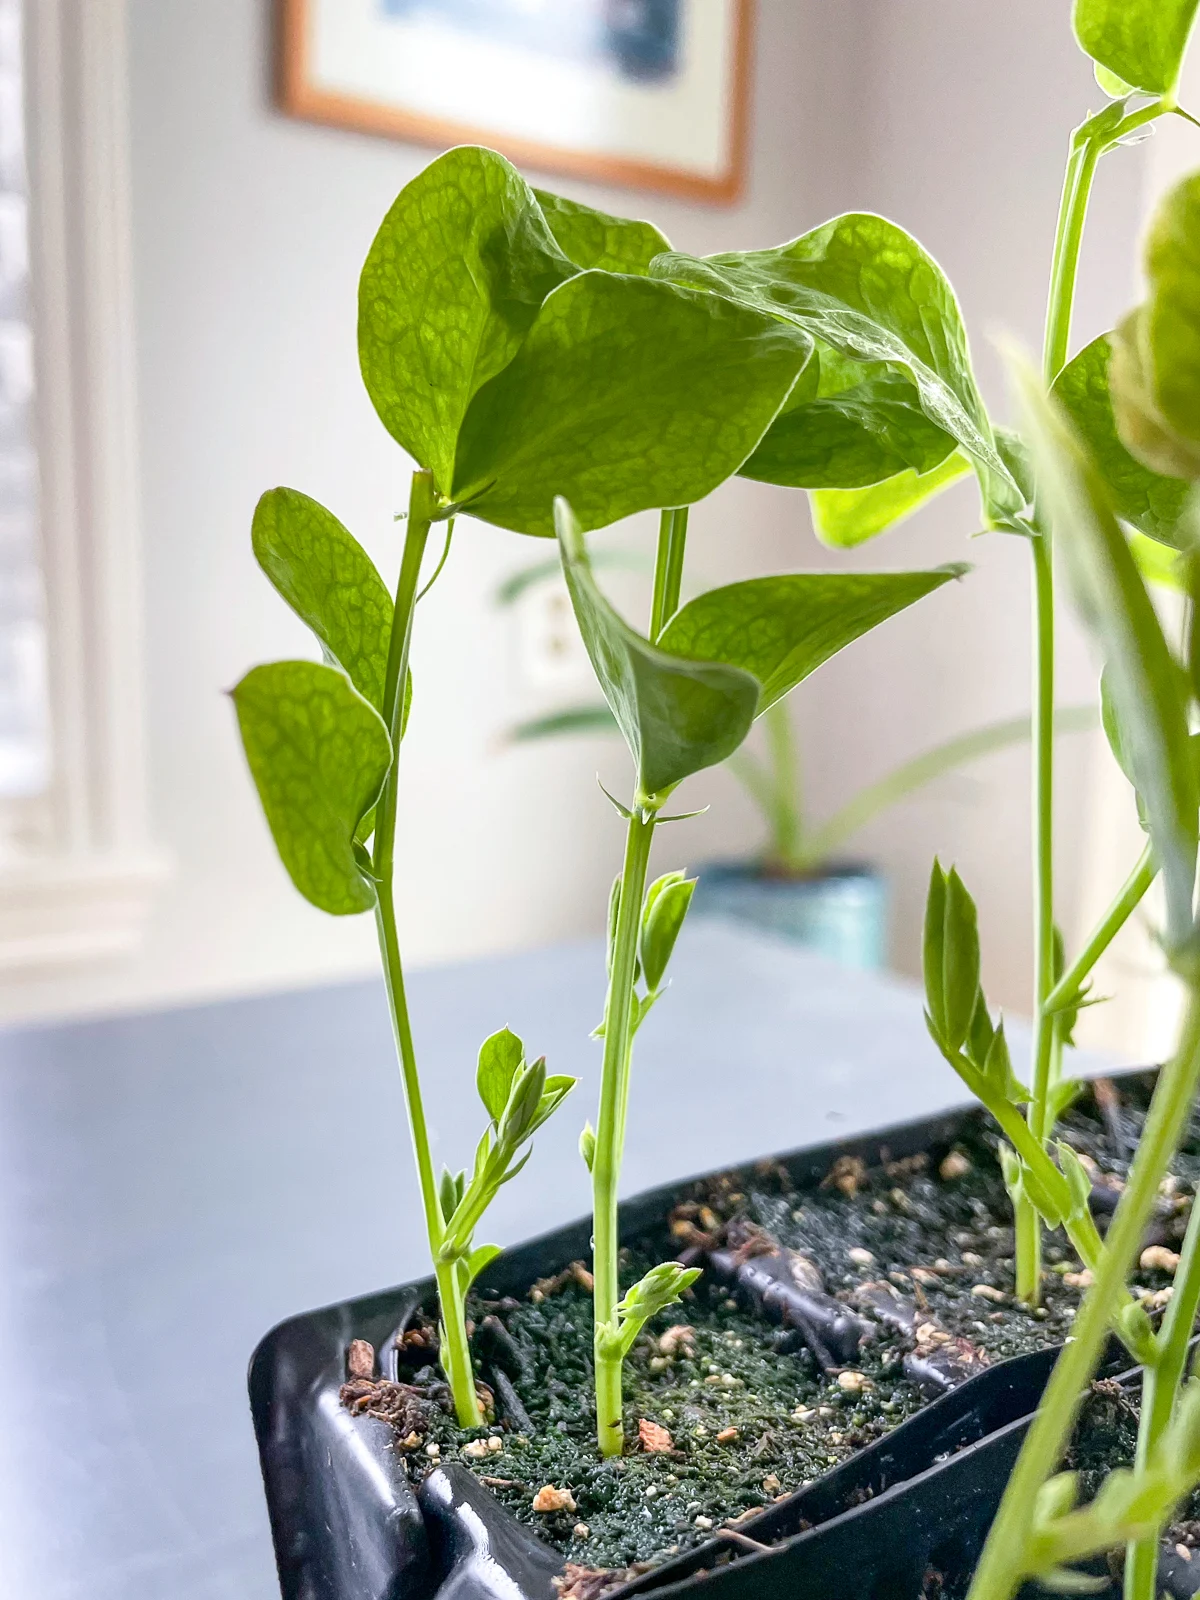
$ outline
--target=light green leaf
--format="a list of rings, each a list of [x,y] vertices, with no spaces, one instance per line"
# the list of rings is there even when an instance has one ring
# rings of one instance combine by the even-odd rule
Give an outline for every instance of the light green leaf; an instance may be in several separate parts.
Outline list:
[[[1190,487],[1181,479],[1153,472],[1130,454],[1118,434],[1109,389],[1108,376],[1112,344],[1108,336],[1101,336],[1081,350],[1060,373],[1051,390],[1070,416],[1109,489],[1116,513],[1146,535],[1179,548],[1179,521]]]
[[[980,959],[976,908],[956,870],[952,868],[946,879],[942,989],[947,1043],[954,1049],[961,1048],[970,1030],[979,991]],[[991,1049],[1003,1035],[998,1032],[994,1036]]]
[[[691,902],[696,881],[672,874],[669,881],[658,880],[659,892],[652,896],[648,895],[642,922],[640,945],[641,961],[648,989],[653,992],[659,988]]]
[[[1129,544],[1131,553],[1141,576],[1149,582],[1183,593],[1186,589],[1183,563],[1178,551],[1134,530],[1130,535]]]
[[[391,764],[391,744],[382,718],[339,669],[308,661],[285,661],[252,668],[232,692],[245,751],[275,843],[295,886],[312,904],[340,916],[373,909],[375,889],[358,865],[354,845],[355,826],[375,802]]]
[[[934,470],[955,448],[955,441],[920,410],[916,388],[904,374],[885,370],[880,377],[800,405],[785,407],[741,470],[740,476],[790,487],[852,489],[879,483],[909,469],[920,475]]]
[[[1091,1181],[1074,1149],[1061,1140],[1056,1142],[1056,1146],[1060,1168],[1067,1179],[1071,1194],[1073,1205],[1072,1215],[1082,1219],[1088,1215],[1091,1189]]]
[[[1083,51],[1111,76],[1105,81],[1096,76],[1107,94],[1114,95],[1113,79],[1156,96],[1174,93],[1197,9],[1197,0],[1075,0],[1073,19],[1075,35]]]
[[[252,526],[252,546],[257,560],[283,599],[316,635],[328,660],[343,668],[360,694],[381,712],[393,613],[392,600],[370,558],[341,522],[316,501],[299,491],[281,487],[266,492],[257,503]]]
[[[1104,482],[1061,408],[1047,396],[1026,365],[1015,369],[1034,459],[1039,495],[1043,498],[1057,547],[1062,550],[1078,607],[1099,641],[1106,663],[1108,684],[1120,723],[1122,744],[1146,815],[1147,826],[1162,872],[1167,904],[1167,941],[1178,947],[1190,933],[1197,850],[1197,775],[1188,737],[1187,703],[1180,673],[1107,496]]]
[[[472,1250],[466,1261],[466,1277],[468,1286],[474,1282],[490,1263],[503,1253],[502,1247],[494,1244],[486,1244]]]
[[[687,660],[656,647],[624,622],[600,591],[591,574],[580,528],[566,500],[555,498],[555,515],[564,571],[578,625],[598,680],[634,760],[639,800],[663,795],[690,774],[720,762],[741,744],[753,721],[760,693],[758,681],[747,672],[722,664]]]
[[[454,497],[473,516],[523,533],[553,534],[552,490],[569,500],[583,528],[594,529],[645,508],[686,505],[703,498],[740,467],[771,423],[811,351],[804,333],[753,310],[656,280],[594,272],[582,273],[549,296],[521,349],[504,371],[475,396],[463,425],[455,468]]]
[[[748,580],[707,592],[686,604],[674,617],[659,640],[660,649],[697,661],[722,662],[753,674],[761,685],[758,715],[846,645],[968,570],[962,563],[922,572],[876,573],[807,573]]]
[[[498,1124],[507,1105],[513,1082],[525,1059],[524,1043],[506,1027],[486,1039],[480,1048],[477,1069],[477,1086],[480,1098],[494,1123]]]
[[[946,874],[935,857],[928,886],[923,929],[923,972],[928,1020],[940,1046],[946,1041],[947,1033],[944,976],[946,891]],[[987,1044],[991,1039],[990,1019],[986,1019],[986,1007],[983,1015],[987,1022]]]
[[[1093,70],[1096,83],[1107,96],[1112,99],[1123,99],[1129,96],[1133,91],[1132,86],[1123,79],[1103,66],[1099,62],[1095,62]]]
[[[1141,333],[1154,404],[1169,427],[1191,445],[1200,445],[1200,174],[1194,174],[1178,183],[1164,198],[1154,214],[1146,239],[1145,268],[1149,291],[1142,318]]]
[[[559,249],[530,187],[504,158],[491,151],[470,146],[454,148],[431,163],[403,189],[384,220],[366,258],[359,287],[359,359],[365,386],[386,429],[419,465],[432,469],[438,490],[449,493],[458,431],[473,395],[511,361],[548,293],[577,271]]]
[[[970,465],[964,456],[956,451],[931,471],[921,474],[909,469],[880,483],[861,489],[828,489],[815,491],[811,496],[814,530],[825,545],[835,548],[852,548],[904,521],[936,495],[969,472]]]
[[[1135,458],[1156,473],[1193,482],[1200,480],[1200,444],[1178,433],[1163,417],[1153,391],[1153,372],[1146,340],[1147,308],[1141,306],[1123,318],[1111,335],[1112,351],[1109,372],[1110,396],[1119,437]]]
[[[613,272],[646,275],[653,257],[671,248],[665,237],[649,222],[619,218],[550,192],[535,189],[534,193],[556,242],[565,256],[580,269],[598,269]]]
[[[695,258],[673,253],[655,259],[652,273],[736,299],[740,303],[792,321],[855,361],[883,361],[909,375],[928,419],[954,438],[978,468],[988,511],[1001,520],[1020,510],[1025,500],[999,453],[971,368],[965,332],[953,290],[939,266],[910,235],[882,217],[860,213],[840,217],[777,249]]]

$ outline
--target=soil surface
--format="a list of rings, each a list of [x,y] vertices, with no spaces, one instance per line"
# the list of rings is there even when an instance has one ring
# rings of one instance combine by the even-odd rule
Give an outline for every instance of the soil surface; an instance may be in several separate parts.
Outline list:
[[[773,1327],[743,1289],[708,1270],[692,1292],[645,1329],[625,1367],[626,1454],[608,1462],[596,1456],[591,1381],[592,1307],[587,1269],[581,1265],[537,1286],[525,1300],[473,1301],[474,1346],[483,1379],[497,1392],[491,1425],[464,1434],[444,1408],[444,1388],[429,1360],[433,1329],[411,1335],[403,1394],[361,1378],[344,1392],[357,1407],[391,1415],[413,1477],[452,1457],[465,1461],[509,1509],[578,1568],[637,1571],[697,1544],[817,1477],[918,1410],[930,1396],[911,1374],[912,1332],[866,1312],[872,1332],[850,1361],[827,1371],[795,1332]],[[1063,1234],[1047,1236],[1044,1306],[1033,1312],[1014,1301],[1011,1211],[998,1166],[997,1139],[982,1118],[954,1145],[868,1170],[843,1158],[818,1189],[794,1190],[784,1168],[766,1165],[750,1180],[710,1179],[673,1212],[669,1237],[643,1240],[623,1257],[623,1283],[633,1283],[654,1261],[691,1249],[793,1252],[816,1270],[826,1295],[862,1315],[865,1296],[892,1294],[914,1311],[919,1337],[974,1367],[1064,1340],[1087,1281]],[[1145,1097],[1123,1080],[1119,1103],[1098,1107],[1089,1095],[1067,1114],[1058,1132],[1094,1165],[1094,1181],[1116,1198],[1144,1116]],[[1164,1303],[1200,1168],[1200,1126],[1193,1126],[1162,1194],[1149,1244],[1156,1246],[1134,1283],[1152,1310]],[[1080,1437],[1085,1481],[1131,1454],[1136,1418],[1107,1413]]]

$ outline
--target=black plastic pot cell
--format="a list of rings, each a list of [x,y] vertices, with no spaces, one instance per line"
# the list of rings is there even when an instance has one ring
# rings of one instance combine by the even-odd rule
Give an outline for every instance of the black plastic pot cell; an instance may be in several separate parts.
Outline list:
[[[250,1395],[284,1600],[553,1600],[564,1559],[510,1515],[466,1468],[456,1463],[437,1469],[414,1492],[386,1424],[347,1413],[338,1402],[350,1340],[361,1337],[380,1350],[419,1305],[432,1303],[434,1283],[428,1279],[289,1319],[266,1336],[251,1359]],[[763,1512],[627,1585],[622,1594],[703,1595],[719,1600],[809,1594],[831,1600],[918,1600],[927,1571],[942,1573],[946,1597],[969,1576],[1056,1353],[1048,1349],[998,1364],[970,1378],[819,1479]],[[927,1150],[935,1158],[980,1118],[973,1110],[904,1125],[855,1141],[813,1147],[778,1158],[799,1189],[815,1187],[838,1156],[858,1156],[870,1165]],[[589,1218],[502,1253],[479,1283],[486,1293],[522,1295],[536,1279],[551,1276],[589,1251]],[[621,1206],[622,1239],[662,1237],[667,1218],[695,1180],[645,1193]]]

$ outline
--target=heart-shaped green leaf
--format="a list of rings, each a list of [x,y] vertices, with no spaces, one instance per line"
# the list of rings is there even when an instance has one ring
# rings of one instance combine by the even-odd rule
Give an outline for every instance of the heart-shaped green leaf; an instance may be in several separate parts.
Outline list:
[[[359,868],[354,846],[355,827],[375,803],[392,760],[391,744],[383,720],[340,669],[299,659],[258,666],[247,673],[232,692],[245,751],[278,852],[297,889],[315,905],[334,915],[372,910],[376,899],[373,885]]]
[[[909,375],[928,419],[955,439],[977,467],[988,512],[1003,522],[1026,503],[999,451],[972,372],[965,332],[953,290],[939,266],[917,242],[895,224],[873,214],[848,214],[776,249],[694,258],[674,253],[658,257],[651,268],[654,274],[724,295],[797,324],[854,360],[883,362]]]
[[[791,487],[851,489],[876,484],[908,469],[923,475],[939,465],[955,448],[955,440],[929,419],[919,406],[916,388],[903,373],[885,371],[880,377],[804,404],[785,406],[741,471],[741,476]]]
[[[1177,85],[1187,43],[1197,11],[1198,0],[1075,0],[1072,26],[1084,52],[1123,84],[1157,95],[1171,94]],[[1112,94],[1117,85],[1109,79],[1104,92]]]
[[[1181,548],[1179,521],[1190,487],[1183,480],[1153,472],[1130,454],[1118,434],[1109,388],[1109,369],[1112,346],[1108,336],[1101,336],[1081,350],[1061,372],[1051,391],[1067,411],[1108,486],[1114,508],[1121,517],[1151,538]]]
[[[1187,704],[1182,675],[1166,643],[1160,623],[1111,506],[1102,477],[1060,406],[1045,393],[1034,374],[1022,363],[1015,371],[1033,454],[1039,499],[1044,502],[1057,547],[1062,550],[1078,607],[1099,641],[1105,660],[1105,679],[1120,726],[1121,746],[1145,811],[1146,823],[1162,871],[1167,907],[1167,947],[1179,948],[1191,933],[1197,850],[1197,773],[1189,741]]]
[[[256,559],[282,597],[316,635],[328,660],[343,668],[360,694],[381,711],[393,612],[392,599],[366,552],[333,514],[301,491],[281,487],[269,491],[260,498],[253,520],[252,543]]]
[[[517,356],[473,400],[461,432],[453,495],[470,514],[519,532],[550,535],[554,530],[550,489],[568,499],[582,527],[591,530],[648,507],[685,506],[707,495],[740,467],[770,425],[811,352],[803,332],[726,300],[644,278],[591,271],[572,279],[548,297]]]
[[[535,195],[555,240],[565,256],[579,268],[646,275],[653,257],[671,248],[666,238],[649,222],[615,217],[576,201],[541,190],[534,190]]]
[[[459,428],[473,394],[513,358],[547,294],[577,270],[558,247],[529,185],[504,158],[487,149],[456,147],[430,164],[402,190],[380,227],[363,266],[359,292],[359,359],[365,385],[384,426],[414,460],[432,471],[439,491],[449,492]]]
[[[686,604],[674,617],[659,640],[660,649],[697,661],[721,662],[753,674],[761,686],[758,715],[848,644],[969,569],[962,563],[927,571],[884,573],[803,573],[747,580],[707,592]]]
[[[859,489],[829,489],[812,491],[811,500],[814,530],[821,541],[832,548],[853,548],[906,520],[931,499],[969,472],[970,467],[963,454],[956,452],[924,475],[908,469],[880,483]]]
[[[557,497],[554,508],[564,573],[580,631],[600,684],[633,758],[639,804],[660,797],[689,775],[723,760],[740,745],[752,725],[759,697],[759,681],[736,667],[687,660],[656,647],[624,622],[599,590],[590,571],[581,530],[567,502]]]

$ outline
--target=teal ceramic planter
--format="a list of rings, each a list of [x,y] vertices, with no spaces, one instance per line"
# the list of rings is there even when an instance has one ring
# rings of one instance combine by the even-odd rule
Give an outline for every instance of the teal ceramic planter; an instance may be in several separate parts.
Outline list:
[[[802,945],[849,967],[870,970],[886,966],[888,894],[885,879],[871,867],[855,864],[835,866],[808,877],[792,878],[765,875],[754,865],[741,862],[717,862],[700,867],[692,914],[724,916],[748,923]]]

